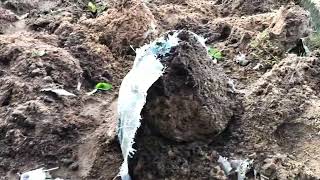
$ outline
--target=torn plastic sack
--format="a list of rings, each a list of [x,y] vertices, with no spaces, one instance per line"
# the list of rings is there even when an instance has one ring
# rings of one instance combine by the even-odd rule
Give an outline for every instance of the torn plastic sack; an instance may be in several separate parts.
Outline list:
[[[147,92],[154,82],[155,82],[162,76],[165,66],[161,63],[162,57],[169,53],[171,49],[179,44],[179,40],[178,36],[181,31],[172,31],[167,33],[162,37],[149,44],[146,45],[136,50],[136,56],[133,67],[123,80],[120,89],[118,101],[118,114],[119,120],[117,132],[124,160],[120,170],[119,176],[121,176],[122,180],[127,180],[131,179],[129,175],[128,162],[128,158],[136,152],[132,147],[137,129],[140,127],[141,112],[146,102]],[[199,42],[206,48],[204,39],[191,32],[190,34],[194,35]]]

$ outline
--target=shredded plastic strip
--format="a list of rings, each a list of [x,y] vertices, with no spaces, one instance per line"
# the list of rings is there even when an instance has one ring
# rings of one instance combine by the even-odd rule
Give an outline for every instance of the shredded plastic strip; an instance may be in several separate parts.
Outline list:
[[[118,114],[119,120],[117,132],[124,160],[119,172],[118,176],[121,176],[121,180],[130,180],[128,165],[128,158],[132,156],[135,151],[132,147],[134,143],[134,138],[137,130],[140,126],[140,122],[141,118],[140,114],[146,101],[147,92],[154,82],[161,77],[165,68],[158,57],[163,56],[170,52],[171,48],[176,46],[179,44],[179,40],[178,36],[181,31],[170,31],[174,33],[167,33],[166,36],[160,38],[155,41],[136,50],[136,56],[133,67],[123,80],[120,89],[118,101]],[[194,36],[205,49],[208,49],[205,45],[205,39],[189,31]]]
[[[237,174],[238,180],[243,180],[246,178],[246,174],[251,168],[253,164],[253,160],[245,159],[247,160],[228,160],[227,158],[220,156],[219,157],[218,162],[220,165],[220,166],[224,171],[226,175],[229,175],[232,170],[234,170]]]

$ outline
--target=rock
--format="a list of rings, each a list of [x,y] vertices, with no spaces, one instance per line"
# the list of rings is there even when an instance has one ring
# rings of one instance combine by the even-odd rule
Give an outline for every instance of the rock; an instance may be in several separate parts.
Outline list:
[[[164,75],[148,90],[147,102],[145,106],[143,116],[150,127],[164,136],[175,141],[192,141],[198,139],[205,139],[209,136],[211,137],[220,133],[225,129],[233,114],[233,106],[236,102],[228,92],[228,80],[223,71],[216,67],[207,55],[206,50],[196,39],[191,33],[185,31],[179,34],[181,41],[171,54],[167,56],[162,60],[166,67]]]

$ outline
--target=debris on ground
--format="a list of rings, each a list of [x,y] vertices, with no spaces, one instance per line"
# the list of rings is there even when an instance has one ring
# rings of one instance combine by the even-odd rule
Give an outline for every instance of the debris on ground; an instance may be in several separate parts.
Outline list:
[[[40,168],[38,169],[37,169],[23,173],[20,177],[20,180],[62,180],[64,179],[56,178],[52,178],[52,177],[49,172],[55,170],[59,168],[55,168],[46,170],[44,168]]]
[[[249,64],[251,62],[246,59],[246,55],[241,53],[235,57],[235,62],[241,65],[241,66],[245,66]]]
[[[172,32],[172,36],[169,32],[165,37],[160,38],[150,44],[148,44],[136,50],[137,52],[136,58],[132,70],[127,74],[122,83],[120,89],[118,103],[119,122],[118,127],[118,135],[124,160],[123,165],[121,166],[119,175],[124,180],[130,179],[128,165],[128,156],[132,157],[135,151],[133,148],[134,140],[137,130],[140,126],[141,112],[146,101],[147,95],[146,95],[148,90],[152,85],[163,73],[165,66],[161,62],[161,58],[171,51],[172,48],[178,45],[179,38],[177,37],[180,32]]]
[[[252,168],[253,162],[253,160],[228,160],[227,158],[220,156],[219,157],[218,162],[227,175],[231,175],[230,174],[233,170],[236,174],[237,172],[237,178],[238,180],[242,180],[246,179],[246,175],[248,171]]]
[[[43,88],[45,89],[41,89],[41,91],[46,92],[52,92],[60,96],[76,96],[76,95],[67,91],[63,89],[48,88]]]

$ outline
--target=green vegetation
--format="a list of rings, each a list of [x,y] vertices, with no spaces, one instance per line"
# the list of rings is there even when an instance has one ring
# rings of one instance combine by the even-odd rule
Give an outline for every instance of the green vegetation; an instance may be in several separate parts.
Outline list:
[[[96,13],[97,11],[97,7],[95,3],[91,2],[89,2],[88,5],[88,10],[93,13]]]
[[[222,57],[222,53],[219,49],[210,47],[208,50],[208,52],[212,59],[221,60],[223,56]]]
[[[98,83],[95,87],[95,89],[99,90],[108,91],[108,90],[112,89],[113,86],[111,84],[107,83],[99,82],[101,83]]]
[[[89,92],[86,94],[90,96],[92,95],[99,91],[107,91],[112,89],[114,87],[109,83],[99,82],[101,83],[96,84],[95,89],[90,92]]]
[[[92,13],[95,14],[99,14],[106,10],[106,6],[104,5],[97,4],[93,2],[90,1],[87,6],[88,10]]]

